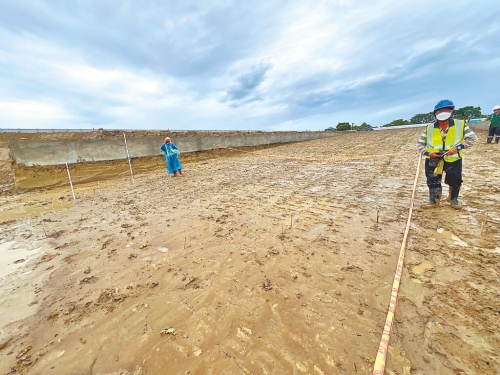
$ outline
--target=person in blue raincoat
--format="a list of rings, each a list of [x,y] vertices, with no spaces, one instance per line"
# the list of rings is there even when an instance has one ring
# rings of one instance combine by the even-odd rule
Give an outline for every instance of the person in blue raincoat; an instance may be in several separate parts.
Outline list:
[[[180,153],[177,147],[172,143],[170,138],[166,137],[163,144],[159,147],[165,156],[168,174],[173,174],[174,177],[180,175],[178,176],[183,176],[182,170],[182,166],[179,160],[178,156]]]

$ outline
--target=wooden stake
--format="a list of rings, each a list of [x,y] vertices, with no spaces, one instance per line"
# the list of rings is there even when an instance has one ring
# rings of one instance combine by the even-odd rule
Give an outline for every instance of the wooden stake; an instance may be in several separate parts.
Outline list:
[[[131,177],[132,178],[132,182],[135,183],[132,167],[129,152],[126,138],[125,133],[123,133],[124,139],[126,150],[127,157],[129,165]]]
[[[379,211],[377,208],[377,214],[376,223],[379,223]]]
[[[70,185],[72,193],[72,195],[75,202],[76,200],[76,198],[72,182],[69,168],[67,161],[66,164],[66,168]]]

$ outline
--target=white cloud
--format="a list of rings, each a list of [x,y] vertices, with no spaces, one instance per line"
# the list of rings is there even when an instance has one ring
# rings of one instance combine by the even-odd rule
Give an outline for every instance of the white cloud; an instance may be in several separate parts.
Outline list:
[[[39,101],[0,101],[0,122],[2,126],[16,128],[39,127],[59,127],[70,122],[74,122],[77,118],[75,115],[67,111],[60,103],[53,100],[43,100]]]
[[[500,36],[500,28],[490,4],[469,0],[436,2],[429,0],[396,3],[392,0],[370,1],[318,1],[278,0],[250,4],[225,0],[192,3],[152,2],[146,5],[125,1],[73,1],[61,6],[47,0],[0,3],[0,104],[0,127],[9,126],[51,127],[55,124],[124,127],[163,127],[167,118],[171,128],[235,128],[318,129],[344,121],[381,125],[396,118],[409,118],[419,112],[426,112],[442,97],[456,98],[464,105],[491,107],[493,98],[484,88],[493,83],[500,55],[494,47]]]

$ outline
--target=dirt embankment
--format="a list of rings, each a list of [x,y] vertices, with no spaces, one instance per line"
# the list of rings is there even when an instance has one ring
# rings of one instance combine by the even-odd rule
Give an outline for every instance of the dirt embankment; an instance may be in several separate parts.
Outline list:
[[[123,137],[124,131],[118,130],[107,130],[99,129],[91,132],[74,132],[70,131],[52,132],[37,132],[33,133],[17,132],[0,132],[0,142],[5,142],[14,139],[45,140],[92,139]],[[189,136],[220,135],[238,135],[264,133],[260,131],[249,131],[241,132],[237,131],[211,132],[197,131],[169,132],[169,130],[160,130],[156,131],[125,131],[127,137],[161,136],[169,136],[173,138],[180,136],[184,137]]]
[[[134,185],[126,176],[111,183],[80,185],[73,204],[70,189],[54,189],[55,198],[35,192],[2,198],[2,206],[23,206],[28,212],[34,193],[48,211],[2,224],[1,250],[13,256],[1,278],[0,299],[0,373],[55,374],[89,373],[94,374],[370,374],[386,316],[394,272],[408,213],[417,160],[414,145],[421,130],[407,129],[360,133],[287,145],[237,157],[196,160],[185,165],[186,178],[167,178],[163,166],[138,176]],[[467,153],[461,198],[466,207],[459,213],[445,203],[439,210],[414,210],[386,374],[498,374],[500,370],[500,295],[500,236],[499,153],[491,152],[495,146],[479,143]],[[419,172],[417,204],[426,200],[427,192],[422,168]],[[355,159],[370,153],[383,153],[389,148],[401,156]],[[354,157],[344,162],[321,161],[334,157]]]

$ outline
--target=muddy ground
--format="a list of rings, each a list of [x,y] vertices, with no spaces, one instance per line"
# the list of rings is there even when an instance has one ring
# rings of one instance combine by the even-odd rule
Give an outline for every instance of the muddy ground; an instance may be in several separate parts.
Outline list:
[[[76,203],[68,187],[0,196],[3,222],[0,228],[1,275],[0,285],[0,374],[370,374],[385,321],[395,268],[405,228],[417,164],[415,143],[422,129],[403,129],[345,134],[338,137],[284,145],[256,152],[184,162],[185,178],[167,177],[161,162],[132,180],[127,176],[76,185]],[[387,365],[386,374],[500,374],[500,227],[500,146],[485,144],[486,132],[477,132],[481,140],[467,153],[462,193],[463,211],[454,211],[445,203],[437,210],[417,209],[427,196],[422,166],[419,172],[418,188]],[[389,151],[400,153],[398,157],[355,158]],[[306,158],[327,158],[354,157],[349,161],[311,161]]]

